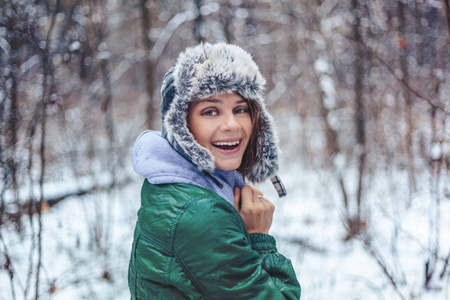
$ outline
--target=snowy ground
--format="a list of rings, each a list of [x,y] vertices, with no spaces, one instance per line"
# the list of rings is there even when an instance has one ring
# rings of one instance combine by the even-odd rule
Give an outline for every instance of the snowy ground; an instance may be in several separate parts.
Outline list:
[[[333,185],[332,179],[329,175],[312,172],[295,176],[295,170],[300,167],[293,165],[285,178],[286,185],[291,193],[286,199],[275,200],[276,212],[272,233],[277,237],[279,251],[292,259],[303,289],[302,299],[402,299],[390,283],[383,270],[374,258],[366,249],[362,241],[357,239],[344,242],[346,234],[343,224],[343,215],[337,190]],[[388,185],[384,191],[380,188],[369,197],[371,215],[367,226],[369,235],[378,258],[383,261],[389,272],[395,276],[400,293],[407,299],[449,299],[449,276],[433,281],[434,289],[427,292],[423,289],[425,261],[430,255],[426,250],[430,233],[429,214],[430,200],[427,192],[414,198],[411,208],[401,207],[405,200],[399,198],[403,191],[399,190],[396,195],[388,195]],[[450,244],[449,238],[450,203],[448,199],[441,203],[440,253],[442,257],[448,253]],[[435,269],[442,270],[444,263],[440,261]]]
[[[271,233],[276,237],[279,251],[291,258],[302,286],[302,299],[402,299],[374,258],[364,247],[361,240],[343,241],[346,234],[343,224],[340,202],[332,176],[315,171],[305,171],[300,163],[291,162],[280,174],[289,192],[287,197],[278,199],[270,183],[258,187],[277,205]],[[43,266],[41,291],[45,299],[49,298],[47,291],[53,282],[56,289],[50,299],[129,299],[127,283],[127,268],[133,229],[139,204],[141,179],[136,176],[132,184],[118,191],[68,199],[45,212],[43,216]],[[374,181],[375,190],[369,198],[371,215],[367,226],[372,243],[388,270],[404,283],[397,282],[400,293],[407,299],[439,300],[449,299],[449,275],[439,281],[438,272],[444,267],[441,260],[436,265],[437,271],[432,282],[433,289],[427,292],[423,289],[425,260],[431,255],[427,250],[432,225],[429,220],[431,198],[426,190],[414,196],[410,208],[404,206],[405,200],[398,198],[406,194],[399,187],[394,194],[382,184],[385,178]],[[3,228],[4,240],[10,254],[15,274],[15,299],[23,299],[31,242],[27,234],[21,239],[14,233],[6,234]],[[449,250],[449,239],[450,201],[444,198],[441,202],[440,255],[445,256]],[[12,299],[10,280],[3,269],[0,273],[0,299]]]

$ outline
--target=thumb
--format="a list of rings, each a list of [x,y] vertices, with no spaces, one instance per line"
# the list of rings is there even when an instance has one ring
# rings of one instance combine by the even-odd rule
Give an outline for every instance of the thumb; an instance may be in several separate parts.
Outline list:
[[[234,206],[238,212],[239,210],[240,212],[240,197],[241,191],[238,186],[234,187],[233,191],[234,197]]]

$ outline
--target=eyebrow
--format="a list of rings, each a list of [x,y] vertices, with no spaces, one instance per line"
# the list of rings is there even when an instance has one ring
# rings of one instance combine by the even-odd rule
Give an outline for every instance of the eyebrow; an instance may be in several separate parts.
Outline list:
[[[223,101],[219,99],[214,99],[214,98],[212,99],[201,99],[196,101],[196,102],[201,103],[205,102],[214,103],[221,103],[222,105]],[[247,101],[243,99],[237,101],[234,103],[239,104],[244,103]]]

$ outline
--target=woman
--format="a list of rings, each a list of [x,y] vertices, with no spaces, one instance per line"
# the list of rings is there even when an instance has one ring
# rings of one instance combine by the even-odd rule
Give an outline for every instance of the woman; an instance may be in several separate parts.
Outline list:
[[[129,267],[129,286],[132,299],[300,299],[300,287],[290,261],[277,252],[274,238],[268,234],[272,221],[274,207],[259,190],[244,183],[244,177],[253,182],[261,182],[274,176],[278,168],[278,148],[271,117],[266,110],[263,97],[265,81],[249,54],[237,46],[222,44],[200,44],[181,53],[175,65],[166,73],[162,87],[162,134],[146,130],[137,140],[132,156],[134,170],[145,178],[141,193],[141,206],[138,215]]]

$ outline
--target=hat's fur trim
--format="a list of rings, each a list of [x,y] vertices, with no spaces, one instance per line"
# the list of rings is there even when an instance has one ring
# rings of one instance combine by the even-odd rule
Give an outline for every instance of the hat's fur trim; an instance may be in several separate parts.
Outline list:
[[[248,100],[257,102],[261,106],[262,116],[266,123],[264,149],[260,163],[250,170],[247,176],[251,182],[261,182],[274,175],[278,169],[278,142],[271,115],[267,112],[264,101],[264,92],[265,80],[260,73],[258,67],[249,54],[236,45],[218,44],[213,45],[206,43],[188,49],[180,55],[174,68],[174,83],[176,92],[168,110],[163,119],[163,129],[166,133],[167,140],[178,150],[182,149],[182,154],[188,157],[201,171],[214,172],[215,168],[214,157],[209,150],[203,147],[197,142],[187,126],[187,115],[189,103],[201,99],[220,94],[235,93]]]

